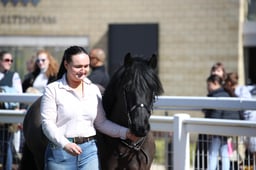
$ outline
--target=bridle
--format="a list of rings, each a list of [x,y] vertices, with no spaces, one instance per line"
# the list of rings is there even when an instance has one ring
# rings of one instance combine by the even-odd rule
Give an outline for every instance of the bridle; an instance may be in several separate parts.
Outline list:
[[[151,114],[153,109],[154,97],[154,92],[152,93],[152,97],[153,97],[152,101],[149,107],[146,105],[142,103],[138,103],[134,105],[130,108],[129,108],[127,100],[127,91],[125,88],[124,93],[124,99],[127,110],[128,122],[128,126],[129,128],[132,123],[131,120],[131,113],[132,113],[138,109],[139,108],[147,109],[145,110],[147,111],[150,116]]]
[[[151,104],[148,106],[142,103],[139,103],[135,104],[130,108],[129,108],[127,100],[127,91],[125,88],[124,93],[124,99],[127,110],[128,124],[128,126],[129,128],[132,123],[131,118],[131,114],[139,108],[147,109],[146,110],[150,116],[151,114],[153,109],[154,97],[154,91],[152,95],[153,98]],[[138,141],[134,142],[132,142],[129,140],[121,140],[121,143],[131,150],[131,151],[136,152],[137,152],[141,151],[145,157],[146,159],[146,161],[147,165],[149,161],[149,157],[146,153],[142,147],[145,141],[146,137],[141,137]],[[119,153],[119,156],[123,158],[127,156],[130,152],[127,152],[123,153]]]

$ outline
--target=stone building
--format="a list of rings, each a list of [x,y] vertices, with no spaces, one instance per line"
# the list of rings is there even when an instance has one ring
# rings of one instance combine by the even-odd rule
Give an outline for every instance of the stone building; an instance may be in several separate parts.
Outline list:
[[[223,62],[228,72],[236,70],[239,74],[241,84],[250,83],[256,83],[255,70],[252,66],[252,62],[256,60],[255,51],[256,42],[255,23],[255,9],[248,18],[247,12],[251,9],[246,0],[188,0],[184,1],[176,0],[96,0],[92,1],[86,0],[82,1],[78,0],[66,1],[68,0],[61,0],[15,1],[8,0],[0,2],[0,50],[5,49],[10,50],[15,57],[14,67],[22,76],[26,73],[24,65],[27,59],[33,55],[38,48],[46,48],[50,50],[56,58],[60,59],[64,49],[68,46],[73,45],[81,45],[85,47],[89,50],[94,47],[102,47],[109,55],[109,29],[111,24],[157,24],[157,37],[158,69],[160,78],[164,86],[165,91],[164,95],[179,96],[206,96],[206,79],[209,74],[210,67],[217,61]],[[255,0],[251,0],[249,5],[255,4]],[[254,20],[254,22],[249,22],[247,18]],[[144,41],[146,47],[148,42]],[[121,43],[126,41],[124,38]],[[108,63],[108,68],[111,67]]]

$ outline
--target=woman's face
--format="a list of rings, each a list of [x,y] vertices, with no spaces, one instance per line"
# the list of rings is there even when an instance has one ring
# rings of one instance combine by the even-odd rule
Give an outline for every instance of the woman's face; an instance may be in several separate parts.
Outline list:
[[[65,66],[67,70],[67,76],[69,81],[77,82],[81,82],[87,75],[89,71],[90,67],[89,68],[90,60],[88,55],[84,53],[80,53],[72,56],[72,61],[69,63],[65,62]]]
[[[0,66],[1,70],[6,70],[4,71],[9,70],[10,70],[13,62],[12,55],[10,53],[6,53],[6,55],[5,53],[2,60],[0,60]]]
[[[40,53],[37,57],[36,62],[38,66],[40,69],[41,70],[47,71],[45,70],[47,70],[49,65],[49,61],[48,57],[46,53]]]
[[[224,78],[224,72],[222,68],[218,68],[214,70],[210,73],[213,75],[217,75],[222,78]]]

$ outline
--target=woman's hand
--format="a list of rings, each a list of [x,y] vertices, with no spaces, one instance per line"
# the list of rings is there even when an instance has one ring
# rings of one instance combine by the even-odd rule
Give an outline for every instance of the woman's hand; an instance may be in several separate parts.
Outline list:
[[[69,143],[64,146],[64,150],[74,156],[76,156],[82,153],[82,150],[77,144],[73,143]]]
[[[135,135],[128,130],[126,134],[126,138],[132,140],[130,141],[136,142],[140,137],[135,136]]]

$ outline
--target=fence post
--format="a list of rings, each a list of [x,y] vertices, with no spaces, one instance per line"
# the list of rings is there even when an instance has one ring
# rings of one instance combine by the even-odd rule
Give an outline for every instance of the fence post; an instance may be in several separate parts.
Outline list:
[[[189,143],[189,134],[185,128],[183,121],[186,119],[188,119],[191,117],[187,114],[175,114],[174,117],[174,128],[173,151],[173,160],[174,170],[189,170],[190,168],[190,155],[189,148],[190,150]]]

